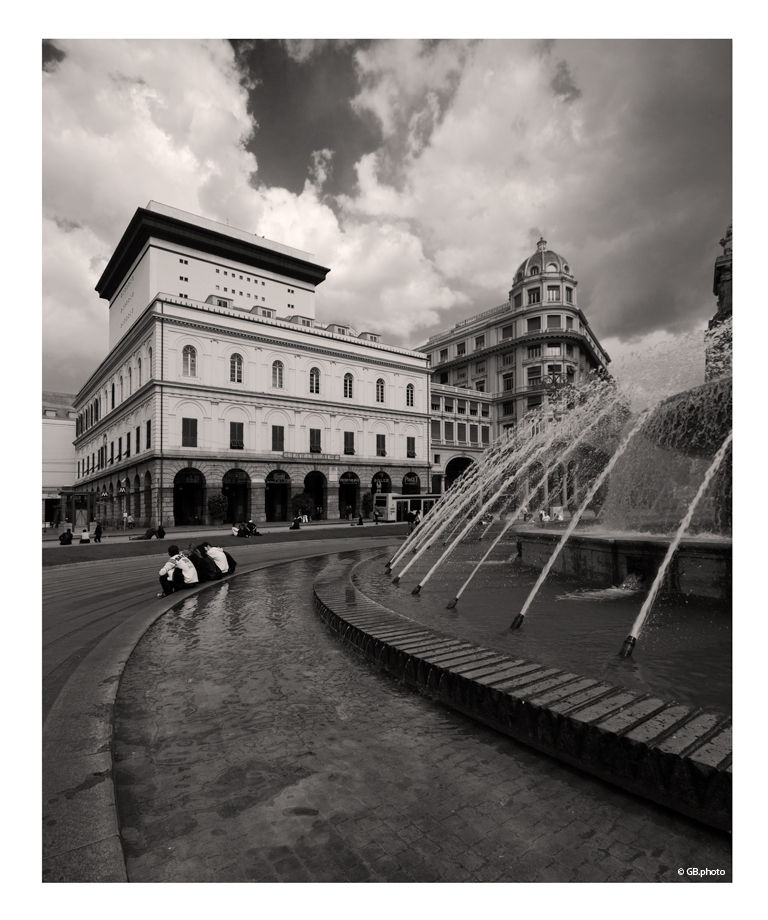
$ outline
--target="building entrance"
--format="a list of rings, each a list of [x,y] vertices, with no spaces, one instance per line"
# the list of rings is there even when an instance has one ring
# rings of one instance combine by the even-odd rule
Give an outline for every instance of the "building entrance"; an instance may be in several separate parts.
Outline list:
[[[244,522],[249,520],[251,515],[250,506],[250,477],[247,472],[241,469],[233,469],[225,473],[222,482],[222,492],[228,500],[228,506],[225,521],[229,523]]]
[[[446,466],[445,479],[445,489],[450,488],[454,481],[460,477],[473,462],[470,458],[457,457],[451,460]]]
[[[304,485],[304,491],[312,497],[315,509],[315,516],[318,520],[327,518],[327,481],[325,476],[319,471],[312,471],[305,476]]]
[[[265,482],[265,512],[267,521],[286,521],[288,517],[288,508],[291,480],[287,473],[281,470],[274,470],[267,475]]]
[[[349,471],[343,473],[339,478],[339,509],[340,517],[345,517],[348,513],[356,517],[360,514],[360,481],[358,476],[353,472]]]
[[[204,523],[206,480],[202,473],[192,468],[185,468],[177,473],[174,479],[174,521],[176,526],[200,524]]]

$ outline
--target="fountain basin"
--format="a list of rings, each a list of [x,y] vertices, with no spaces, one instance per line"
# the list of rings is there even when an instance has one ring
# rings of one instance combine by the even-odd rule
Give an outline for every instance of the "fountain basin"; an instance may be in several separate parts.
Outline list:
[[[568,540],[553,567],[555,572],[574,577],[591,586],[604,587],[619,585],[632,573],[639,573],[649,585],[666,554],[670,539],[655,536],[631,535],[600,536],[576,531]],[[732,544],[729,539],[707,538],[686,538],[681,542],[666,574],[663,588],[664,592],[727,600],[732,597]],[[515,535],[522,544],[522,563],[540,569],[545,566],[561,537],[559,532],[533,528],[520,528]]]
[[[314,582],[314,607],[331,629],[350,647],[409,686],[512,737],[616,785],[720,829],[731,830],[732,756],[731,718],[721,713],[666,701],[660,697],[513,656],[428,628],[367,598],[352,584],[348,567],[340,564],[327,567]]]

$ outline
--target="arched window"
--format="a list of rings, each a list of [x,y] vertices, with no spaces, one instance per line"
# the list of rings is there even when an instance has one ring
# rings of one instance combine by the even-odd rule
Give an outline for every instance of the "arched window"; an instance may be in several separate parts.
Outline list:
[[[230,382],[243,383],[243,360],[240,354],[234,353],[230,359]]]
[[[344,398],[353,398],[353,379],[352,374],[348,373],[344,375]]]
[[[284,384],[284,367],[281,361],[274,361],[272,367],[272,387],[282,389]]]
[[[138,358],[138,387],[142,387],[142,363],[141,358]]]
[[[112,383],[111,388],[111,408],[114,409],[115,407],[115,385],[116,384]]]
[[[196,377],[196,368],[197,358],[196,349],[190,345],[186,345],[183,350],[183,376]]]
[[[314,367],[310,369],[309,378],[309,392],[315,394],[320,394],[320,372],[318,368]]]
[[[409,408],[414,406],[414,396],[415,392],[413,384],[408,384],[406,388],[406,404]]]
[[[539,273],[539,270],[538,266],[532,266],[529,273],[530,275],[534,275]]]
[[[379,403],[384,403],[385,387],[384,380],[380,378],[376,380],[376,401]]]
[[[549,272],[557,272],[558,268],[556,264],[554,263],[548,263],[546,267],[546,271]]]

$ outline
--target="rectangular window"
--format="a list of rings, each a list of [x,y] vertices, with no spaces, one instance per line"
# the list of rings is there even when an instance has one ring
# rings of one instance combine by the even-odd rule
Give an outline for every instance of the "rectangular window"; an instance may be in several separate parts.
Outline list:
[[[547,286],[547,302],[555,302],[560,301],[560,290],[559,286]]]
[[[482,335],[475,338],[475,350],[481,349],[485,347],[485,337],[486,336]]]
[[[110,464],[114,464],[114,441],[113,441],[111,442],[110,443]]]
[[[485,380],[477,380],[474,385],[474,389],[480,392],[485,392]]]
[[[131,434],[127,432],[126,437],[126,450],[125,454],[126,458],[130,457],[131,449]]]
[[[546,350],[546,357],[557,357],[561,356],[561,347],[560,343],[547,343]]]
[[[540,303],[540,288],[535,288],[528,291],[528,305]],[[530,319],[529,322],[530,325]]]
[[[407,447],[407,458],[416,458],[416,441],[415,437],[406,437]]]
[[[458,441],[462,442],[466,441],[466,431],[467,427],[465,423],[458,423],[457,428]]]
[[[81,478],[81,471],[80,473],[81,467],[81,463],[82,462],[78,461],[77,466],[77,479]]]
[[[459,343],[457,346],[457,356],[461,356],[465,354],[466,352],[466,343]]]
[[[573,319],[572,317],[566,317],[566,328],[569,329],[573,329],[574,324]]]
[[[534,346],[529,346],[527,350],[527,355],[528,359],[535,359],[541,357],[541,346],[538,345]]]
[[[478,416],[478,404],[470,401],[469,408],[469,412],[470,416]]]
[[[440,454],[434,454],[434,464],[439,465],[441,461],[440,458]]]
[[[469,428],[470,439],[470,443],[474,444],[478,443],[478,425],[470,425]]]
[[[466,367],[462,367],[464,368],[459,368],[457,371],[457,379],[462,379],[466,378],[467,374],[467,370]]]
[[[502,366],[508,366],[514,364],[514,352],[508,353],[502,356]]]
[[[562,374],[562,364],[549,364],[547,367],[547,373],[552,376]]]
[[[511,416],[515,414],[515,406],[514,402],[508,402],[503,404],[503,416]]]
[[[566,287],[565,292],[566,290],[566,302],[570,304],[574,303],[573,302],[573,290],[570,288]]]
[[[136,438],[135,437],[136,447],[136,453],[138,454],[140,451],[140,434],[141,430],[140,426],[137,427],[135,432]]]
[[[446,421],[444,424],[445,441],[454,441],[454,423]]]
[[[554,328],[560,329],[562,325],[560,315],[547,315],[547,329]]]
[[[244,422],[230,422],[230,449],[244,449]]]
[[[151,427],[152,423],[151,420],[147,420],[146,425],[146,449],[151,449]]]
[[[481,438],[483,444],[489,444],[490,440],[490,428],[484,425],[481,429]]]
[[[514,308],[519,310],[522,306],[522,293],[519,293],[514,296]]]
[[[431,438],[434,440],[441,440],[441,424],[439,420],[431,420]]]
[[[541,331],[541,317],[535,317],[527,319],[527,329],[528,333],[537,332]]]
[[[453,400],[451,399],[446,398],[445,401],[445,411],[448,412],[453,412]]]
[[[284,426],[276,426],[272,425],[272,451],[284,451]]]
[[[530,409],[535,408],[542,405],[542,401],[543,397],[540,395],[528,397],[527,402],[527,408]]]
[[[443,348],[440,352],[440,362],[442,362],[447,361],[448,357],[448,350]]]
[[[122,458],[122,437],[121,437],[119,438],[118,439],[118,446],[117,461],[119,462]]]
[[[440,401],[438,397],[431,397],[431,411],[440,411]]]
[[[573,345],[567,343],[565,347],[566,351],[566,356],[569,357],[573,357],[574,352],[573,349]]]
[[[182,447],[197,447],[197,419],[182,418]]]
[[[309,429],[310,440],[310,453],[321,453],[321,429]]]
[[[382,434],[376,434],[376,452],[377,456],[386,456],[386,436]]]
[[[463,400],[457,400],[457,413],[462,415],[466,415],[466,402]]]
[[[475,364],[475,373],[479,374],[485,372],[486,368],[486,362],[479,362]]]
[[[448,384],[449,382],[449,375],[446,371],[446,373],[441,373],[440,376],[440,381],[438,381],[442,384]]]
[[[514,338],[515,328],[514,324],[512,324],[502,328],[502,339],[510,338]]]
[[[529,382],[535,381],[539,383],[542,373],[542,369],[540,365],[538,365],[527,368],[527,375]]]
[[[344,455],[355,455],[354,438],[354,432],[350,432],[344,431]]]
[[[503,376],[503,391],[510,391],[514,390],[514,374],[507,374]]]

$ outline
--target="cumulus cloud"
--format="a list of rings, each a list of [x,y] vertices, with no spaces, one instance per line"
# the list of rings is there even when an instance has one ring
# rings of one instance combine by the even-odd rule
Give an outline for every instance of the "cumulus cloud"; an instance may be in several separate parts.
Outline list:
[[[77,390],[106,352],[107,309],[92,288],[135,208],[152,199],[246,229],[310,252],[332,272],[318,290],[318,316],[381,332],[389,342],[414,346],[447,324],[504,301],[517,265],[532,252],[539,234],[568,258],[579,280],[578,298],[597,335],[629,341],[661,329],[690,329],[712,313],[711,264],[730,214],[730,45],[724,42],[383,41],[367,44],[354,53],[360,87],[348,105],[381,125],[383,142],[357,161],[354,186],[334,198],[326,190],[337,151],[307,146],[306,179],[300,194],[262,184],[258,176],[258,152],[273,140],[259,132],[259,111],[248,113],[249,75],[226,42],[61,41],[44,74],[43,168],[46,261],[44,311],[52,319],[44,366],[57,372],[50,389]],[[295,60],[308,60],[318,45],[305,41],[289,44]],[[53,342],[61,352],[76,351],[79,362],[59,362]],[[84,319],[98,334],[81,337]]]

